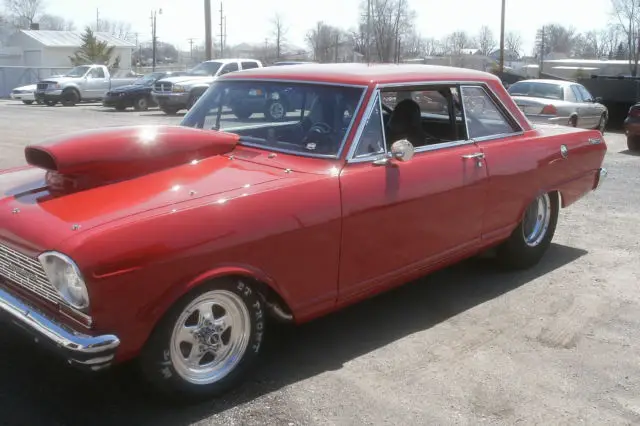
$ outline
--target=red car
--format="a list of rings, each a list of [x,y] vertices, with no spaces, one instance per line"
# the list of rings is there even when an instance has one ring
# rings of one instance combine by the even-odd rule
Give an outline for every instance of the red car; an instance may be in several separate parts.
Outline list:
[[[640,152],[640,104],[635,104],[630,107],[628,114],[624,121],[624,126],[625,132],[627,139],[627,144],[629,151],[634,152]]]
[[[263,349],[269,317],[301,324],[492,248],[501,264],[515,269],[535,266],[548,249],[556,228],[560,208],[569,206],[599,186],[607,172],[602,166],[607,147],[599,131],[547,125],[531,126],[494,75],[470,70],[422,65],[306,64],[293,67],[269,67],[228,74],[218,79],[178,125],[108,128],[66,135],[25,147],[26,166],[0,173],[0,309],[16,324],[73,364],[93,371],[136,358],[146,375],[158,388],[178,396],[211,396],[226,391],[243,379]],[[266,86],[272,94],[293,86],[302,96],[283,121],[267,122],[260,116],[239,120],[228,107],[231,95]],[[413,92],[447,107],[422,111]]]

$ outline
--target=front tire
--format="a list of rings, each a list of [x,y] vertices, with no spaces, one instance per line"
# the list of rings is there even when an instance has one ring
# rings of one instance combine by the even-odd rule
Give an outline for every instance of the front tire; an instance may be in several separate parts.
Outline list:
[[[161,392],[172,397],[201,399],[220,395],[236,386],[244,379],[260,355],[266,320],[263,304],[258,292],[244,279],[223,279],[199,286],[180,299],[168,312],[152,334],[140,357],[143,373]]]
[[[522,219],[509,238],[497,248],[497,258],[500,264],[508,269],[526,269],[537,265],[550,246],[557,224],[560,204],[558,194],[554,192],[539,195],[526,209]]]
[[[149,104],[148,100],[146,96],[142,96],[138,98],[137,98],[134,103],[134,109],[137,111],[147,111],[149,108]]]
[[[179,110],[178,108],[174,107],[165,106],[161,106],[160,108],[165,114],[170,115],[176,115]]]
[[[64,91],[63,91],[61,99],[61,104],[66,107],[67,106],[75,106],[80,100],[80,96],[78,92],[74,89],[69,89]]]

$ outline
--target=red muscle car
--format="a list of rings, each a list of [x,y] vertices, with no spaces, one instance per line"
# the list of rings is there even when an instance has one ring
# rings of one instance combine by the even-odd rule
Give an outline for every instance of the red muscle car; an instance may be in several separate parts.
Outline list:
[[[494,75],[465,69],[418,65],[305,64],[294,67],[269,67],[228,74],[216,80],[178,126],[142,126],[100,129],[61,136],[25,147],[25,166],[0,173],[0,312],[73,365],[96,371],[135,358],[156,388],[178,396],[213,396],[229,389],[245,377],[263,349],[268,318],[303,323],[492,248],[501,264],[513,268],[530,268],[542,258],[554,235],[560,207],[567,207],[598,187],[607,173],[602,166],[607,146],[600,131],[547,125],[532,126]],[[300,96],[284,119],[271,122],[259,116],[239,120],[229,107],[234,98],[254,89],[267,87],[274,97],[292,87]],[[444,108],[421,108],[415,97],[437,100]]]

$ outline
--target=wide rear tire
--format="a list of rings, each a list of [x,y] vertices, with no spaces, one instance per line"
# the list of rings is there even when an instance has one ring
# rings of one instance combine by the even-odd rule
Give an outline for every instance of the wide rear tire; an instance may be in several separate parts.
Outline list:
[[[199,286],[181,298],[165,315],[152,334],[139,359],[144,375],[162,394],[174,398],[191,400],[207,398],[220,395],[241,383],[254,365],[261,352],[266,322],[266,314],[261,297],[246,279],[221,279]]]
[[[557,224],[560,206],[559,197],[556,192],[540,194],[526,209],[522,219],[509,238],[497,248],[497,260],[504,267],[508,269],[526,269],[537,265],[550,246]]]
[[[640,137],[636,136],[627,136],[627,142],[628,150],[632,152],[640,152]]]

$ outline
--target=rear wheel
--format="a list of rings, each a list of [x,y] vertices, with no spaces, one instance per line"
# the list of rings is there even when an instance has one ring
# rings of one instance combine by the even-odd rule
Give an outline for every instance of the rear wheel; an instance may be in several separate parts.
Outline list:
[[[161,391],[172,396],[192,398],[216,396],[239,384],[256,361],[261,351],[266,318],[262,301],[257,291],[242,279],[223,279],[209,283],[195,289],[178,301],[163,318],[149,340],[140,358],[145,376]]]
[[[573,116],[569,118],[568,125],[572,127],[577,127],[577,124],[578,120],[577,116]]]
[[[508,269],[525,269],[536,265],[541,259],[550,245],[557,225],[559,210],[559,198],[557,192],[540,194],[526,209],[522,219],[507,241],[500,245],[497,250],[498,261]]]
[[[627,136],[627,144],[629,151],[635,152],[639,152],[640,150],[640,137],[636,136]]]
[[[134,109],[138,111],[144,111],[148,110],[149,106],[149,103],[147,97],[143,96],[142,96],[135,100],[134,105]]]

